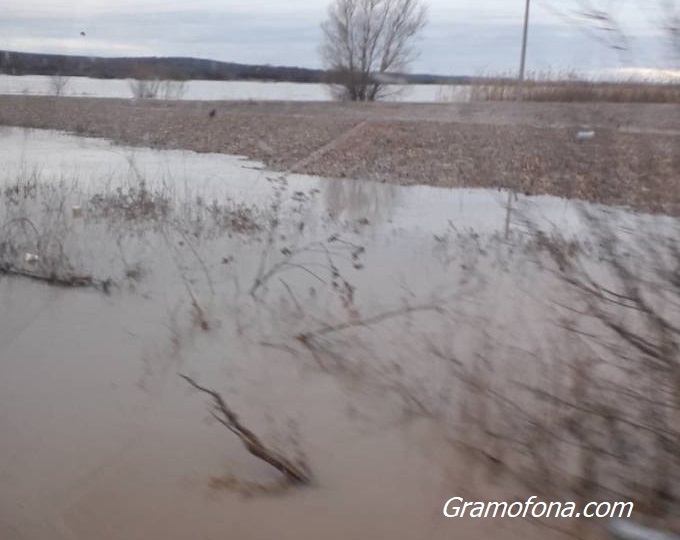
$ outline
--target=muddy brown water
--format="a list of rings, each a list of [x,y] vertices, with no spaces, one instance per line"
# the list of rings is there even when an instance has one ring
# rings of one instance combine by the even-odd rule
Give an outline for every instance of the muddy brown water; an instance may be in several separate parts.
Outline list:
[[[525,487],[490,474],[475,457],[461,450],[454,422],[461,395],[450,367],[458,359],[474,359],[496,345],[504,351],[549,348],[547,327],[553,322],[547,299],[558,286],[521,245],[526,214],[573,235],[584,230],[575,204],[547,197],[515,200],[507,232],[507,194],[486,191],[409,188],[290,175],[284,179],[236,157],[134,149],[42,131],[4,130],[0,150],[6,166],[3,192],[2,223],[11,223],[19,250],[12,261],[23,270],[68,272],[110,282],[107,291],[57,287],[22,277],[0,276],[0,536],[4,540],[80,539],[301,538],[558,538],[558,531],[524,520],[444,519],[440,510],[453,495],[478,500],[524,497]],[[313,485],[276,492],[277,472],[247,453],[235,437],[210,418],[208,397],[191,389],[176,374],[185,373],[221,393],[246,424],[268,443],[292,456],[303,455],[313,473]],[[535,356],[510,355],[497,376],[533,378]],[[316,331],[312,347],[306,347],[295,336]],[[20,259],[28,251],[41,257],[36,264]],[[19,228],[18,216],[27,216],[35,226]],[[83,208],[83,218],[70,211],[75,204]],[[248,495],[240,487],[261,486]],[[140,197],[140,180],[149,192]]]

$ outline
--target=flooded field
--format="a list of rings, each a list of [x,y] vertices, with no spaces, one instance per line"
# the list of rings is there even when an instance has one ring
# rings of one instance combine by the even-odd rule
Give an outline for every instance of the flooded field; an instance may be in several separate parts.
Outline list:
[[[602,283],[615,288],[626,275],[607,263],[612,255],[631,256],[655,238],[676,238],[679,220],[548,197],[522,197],[499,191],[412,187],[268,172],[261,164],[234,156],[134,148],[47,131],[5,128],[0,131],[0,447],[0,536],[3,540],[163,538],[395,539],[420,538],[562,538],[565,531],[601,538],[603,523],[583,528],[578,520],[444,519],[444,501],[458,495],[470,500],[518,500],[537,493],[545,500],[617,497],[641,502],[656,489],[663,469],[669,515],[678,514],[677,465],[671,449],[680,425],[669,376],[678,340],[675,324],[646,328],[633,293],[612,312],[646,336],[661,327],[666,348],[650,356],[657,367],[646,374],[624,340],[582,295]],[[179,373],[216,392],[265,445],[311,473],[309,486],[289,485],[273,467],[249,453],[237,436],[211,415],[211,396],[192,388]],[[647,285],[675,264],[673,244],[656,243],[655,259],[634,258]],[[663,321],[680,321],[676,287],[644,294],[644,306],[660,306]],[[612,449],[614,434],[626,440],[620,453]],[[600,413],[605,401],[618,412]],[[640,395],[651,398],[641,412]]]
[[[218,81],[196,80],[175,84],[167,95],[160,91],[158,98],[190,100],[247,100],[270,101],[333,101],[328,85],[315,83],[268,82],[262,81]],[[96,79],[84,77],[71,77],[63,79],[63,88],[59,88],[59,94],[66,96],[81,96],[107,98],[132,98],[134,94],[131,88],[132,80],[118,79]],[[414,85],[394,86],[388,101],[396,101],[418,103],[468,101],[470,93],[469,87],[458,85]],[[0,94],[45,95],[54,95],[56,91],[52,77],[35,75],[17,76],[0,74]]]

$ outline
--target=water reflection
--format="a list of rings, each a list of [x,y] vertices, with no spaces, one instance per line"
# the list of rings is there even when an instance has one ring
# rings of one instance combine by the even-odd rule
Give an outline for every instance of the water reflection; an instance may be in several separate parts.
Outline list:
[[[399,204],[403,191],[397,185],[350,180],[337,180],[326,182],[320,187],[326,207],[331,217],[350,221],[367,219],[374,224],[383,223],[392,219],[396,208]]]

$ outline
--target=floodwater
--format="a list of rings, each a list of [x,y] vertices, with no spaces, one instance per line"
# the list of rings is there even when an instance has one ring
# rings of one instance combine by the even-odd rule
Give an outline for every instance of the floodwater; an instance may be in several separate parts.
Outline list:
[[[561,536],[555,530],[521,519],[444,519],[443,502],[457,495],[473,501],[525,498],[525,487],[489,471],[458,443],[470,441],[457,409],[470,396],[460,384],[459,364],[473,367],[499,349],[504,361],[496,366],[498,377],[528,382],[539,377],[550,363],[539,355],[557,347],[551,338],[559,313],[551,310],[551,299],[559,296],[560,282],[543,268],[526,224],[530,218],[542,230],[583,238],[588,231],[575,203],[548,197],[509,199],[505,192],[408,187],[270,173],[259,164],[238,157],[128,148],[103,140],[82,139],[54,132],[10,128],[0,131],[0,160],[3,164],[0,212],[6,262],[33,275],[88,276],[97,287],[59,287],[22,276],[0,276],[0,537],[4,540],[233,538],[328,539],[550,538]],[[314,477],[311,486],[277,489],[277,472],[245,451],[238,439],[210,417],[209,397],[190,388],[179,372],[219,392],[242,421],[268,444],[290,456],[304,458]]]
[[[332,101],[328,85],[313,83],[270,82],[256,81],[211,81],[197,80],[186,82],[180,92],[167,96],[174,99],[195,100],[317,101]],[[429,102],[469,101],[469,87],[456,85],[418,85],[414,85],[389,87],[386,100],[417,103]],[[70,77],[61,91],[61,95],[70,96],[113,98],[133,98],[129,80],[121,79],[95,79],[83,77]],[[0,94],[51,95],[56,94],[50,77],[33,75],[17,76],[0,74]],[[161,91],[158,97],[165,97]]]

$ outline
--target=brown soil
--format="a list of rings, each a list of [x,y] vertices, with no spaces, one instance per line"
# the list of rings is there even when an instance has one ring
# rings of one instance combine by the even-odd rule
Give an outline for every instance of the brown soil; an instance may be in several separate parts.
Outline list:
[[[680,110],[677,105],[509,103],[402,104],[392,103],[366,104],[277,102],[178,102],[20,96],[0,96],[0,124],[65,130],[81,135],[110,138],[125,144],[245,155],[277,170],[409,184],[512,188],[530,194],[553,194],[609,204],[628,205],[642,210],[680,215]],[[595,130],[594,139],[578,141],[575,134],[586,124]]]

